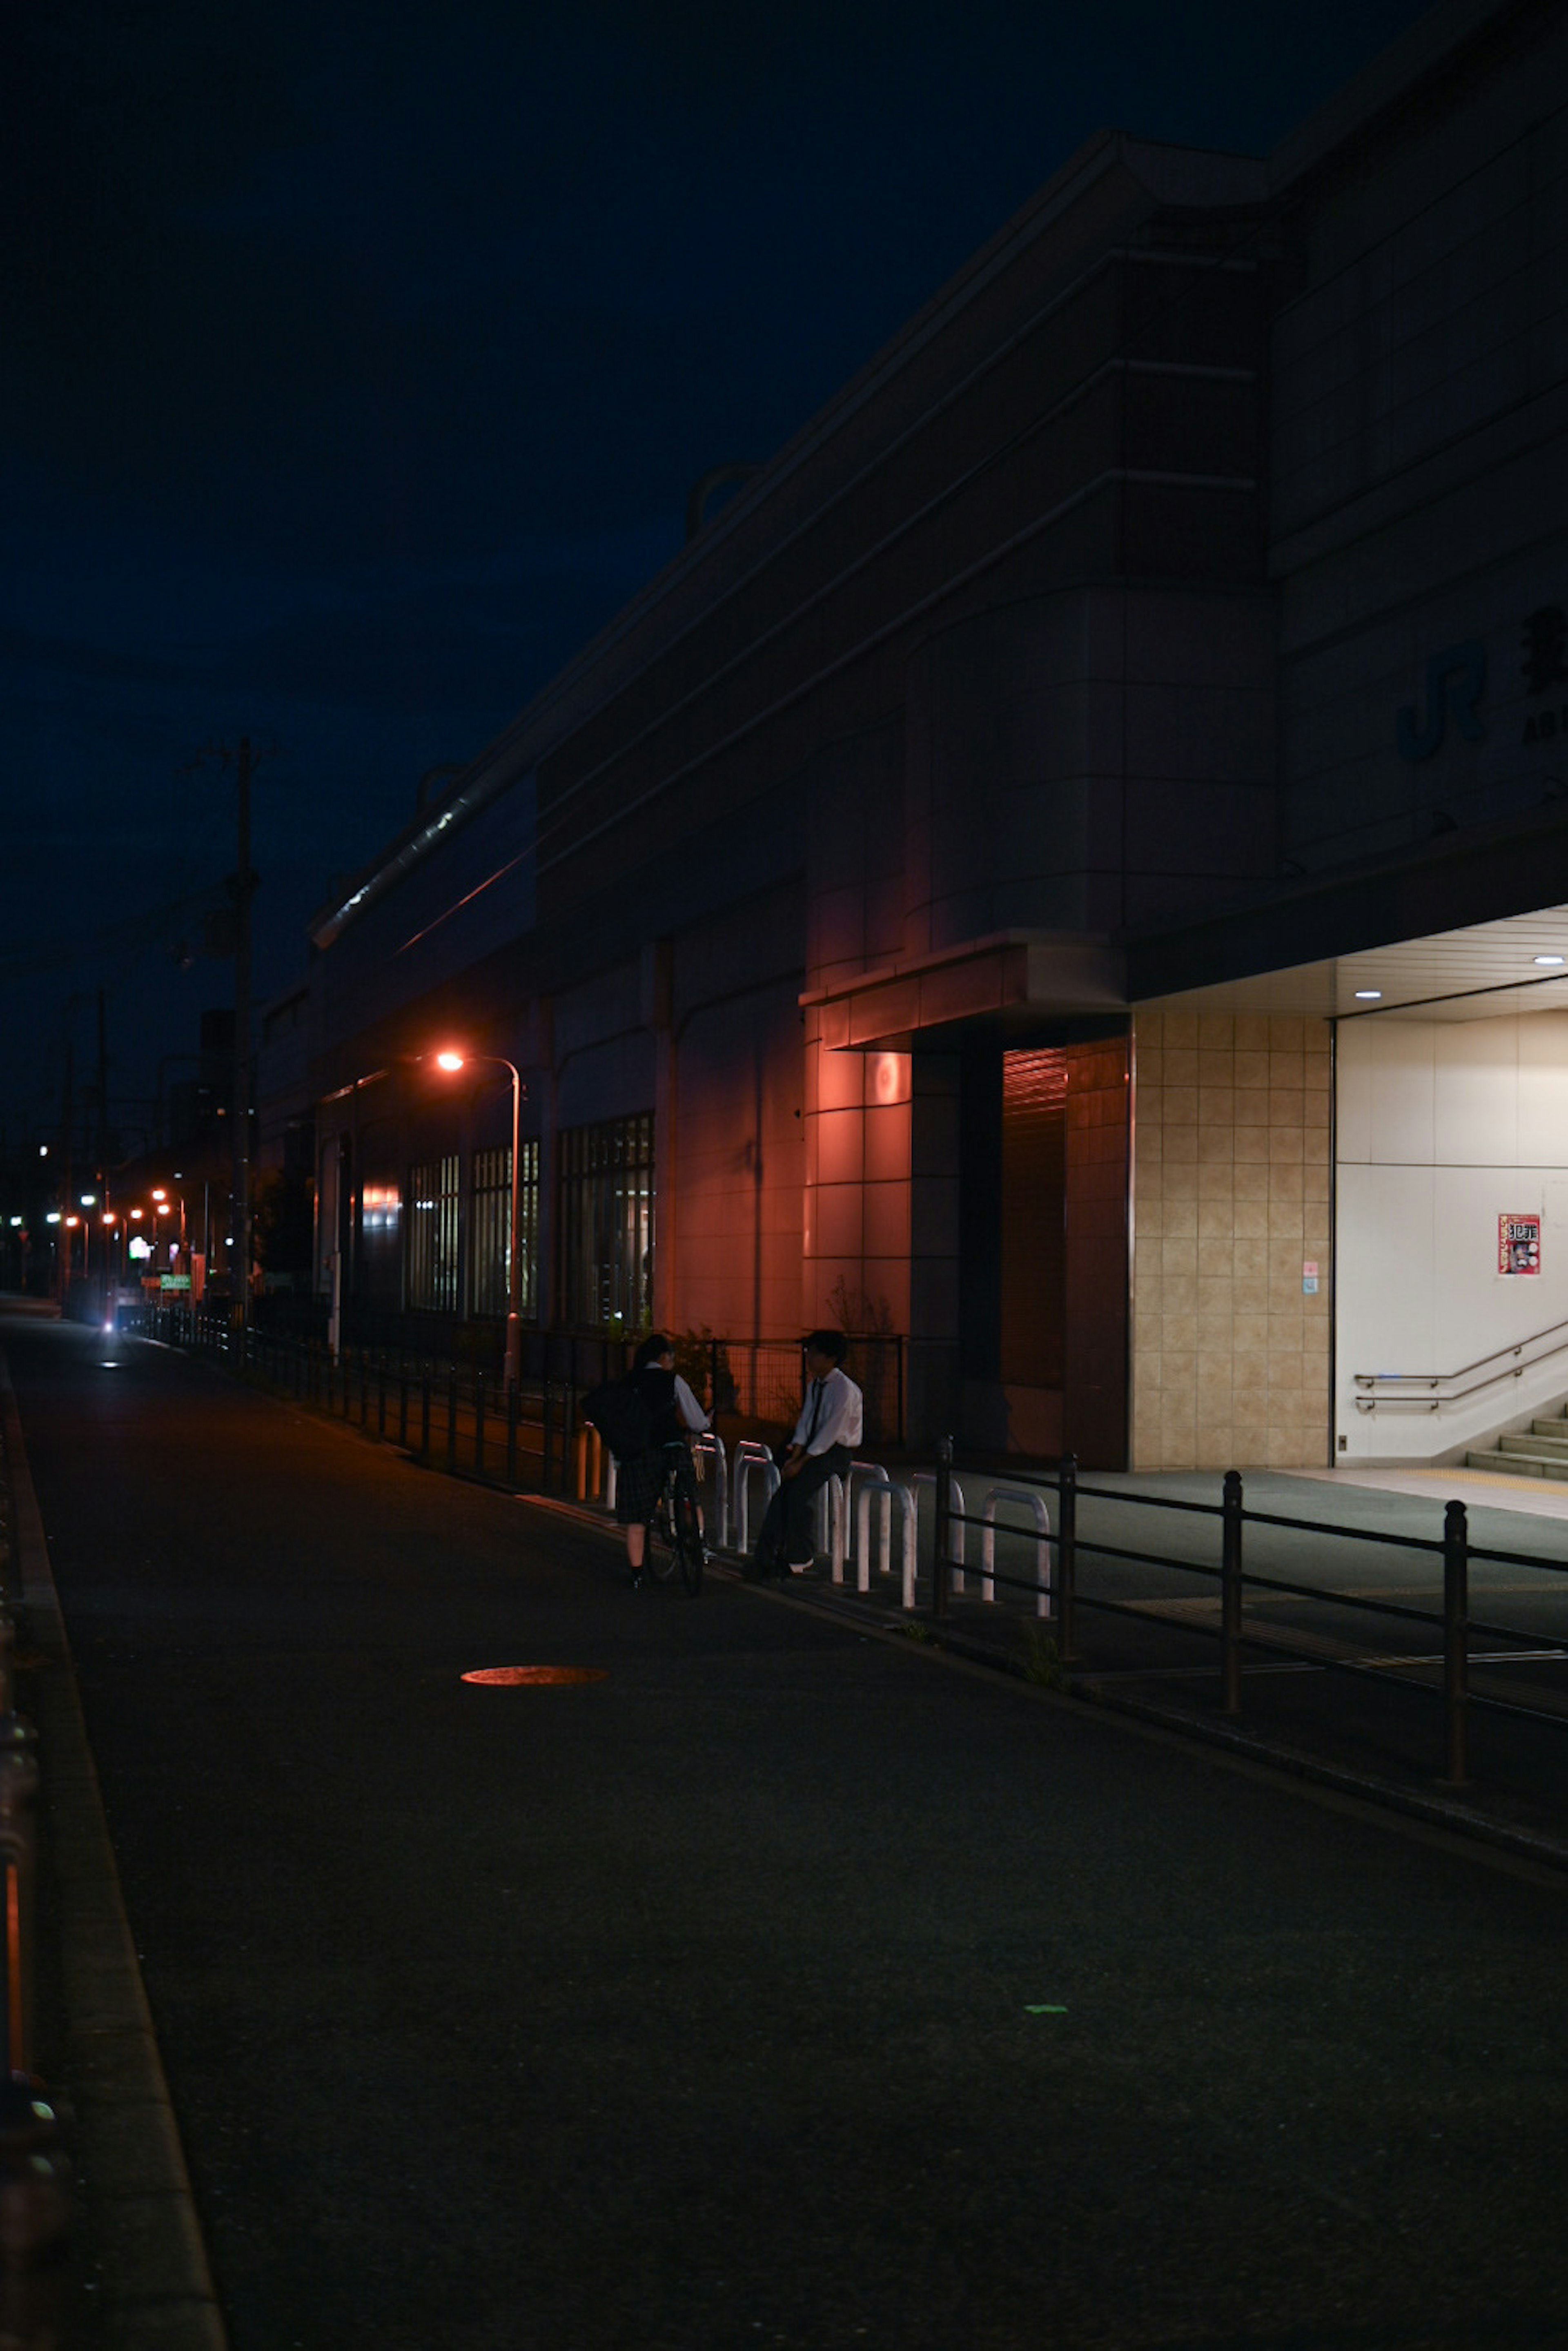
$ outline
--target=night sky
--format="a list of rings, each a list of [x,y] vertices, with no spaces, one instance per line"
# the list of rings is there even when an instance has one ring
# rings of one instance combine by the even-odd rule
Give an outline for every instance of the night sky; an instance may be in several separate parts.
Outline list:
[[[1262,152],[1419,14],[1417,0],[1320,0],[1312,6],[920,0],[832,6],[368,5],[308,0],[216,8],[210,0],[8,0],[0,34],[0,180],[5,185],[0,442],[6,550],[0,615],[0,1144],[57,1128],[67,1034],[75,1033],[78,1084],[91,1078],[97,988],[107,988],[111,1100],[128,1147],[150,1121],[158,1057],[193,1050],[200,1008],[232,1001],[232,963],[202,957],[203,921],[235,867],[233,772],[198,753],[248,733],[271,749],[255,785],[258,998],[301,975],[307,915],[407,820],[423,772],[472,758],[590,634],[680,547],[686,489],[712,464],[768,457],[1096,129]]]

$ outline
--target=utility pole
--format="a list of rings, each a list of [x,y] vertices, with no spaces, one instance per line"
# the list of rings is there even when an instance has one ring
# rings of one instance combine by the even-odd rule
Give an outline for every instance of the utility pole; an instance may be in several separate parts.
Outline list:
[[[231,1252],[231,1301],[234,1296],[234,1264],[237,1251],[240,1356],[243,1364],[245,1333],[249,1322],[250,1241],[250,1037],[251,935],[250,799],[252,754],[249,735],[241,737],[237,758],[238,811],[236,936],[235,941],[235,1078],[233,1164],[235,1250]]]

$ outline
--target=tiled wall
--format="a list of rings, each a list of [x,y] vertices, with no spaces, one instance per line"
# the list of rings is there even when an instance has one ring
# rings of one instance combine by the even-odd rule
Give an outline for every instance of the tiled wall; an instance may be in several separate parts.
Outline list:
[[[1327,1022],[1296,1018],[1143,1012],[1135,1019],[1133,1465],[1139,1469],[1328,1466],[1332,1047]],[[1317,1294],[1303,1294],[1303,1263],[1318,1265]]]

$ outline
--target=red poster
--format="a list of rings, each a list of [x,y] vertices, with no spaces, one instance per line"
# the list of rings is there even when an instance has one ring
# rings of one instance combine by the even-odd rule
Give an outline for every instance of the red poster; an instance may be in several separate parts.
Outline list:
[[[1500,1214],[1498,1224],[1498,1270],[1500,1275],[1539,1275],[1541,1270],[1541,1238],[1542,1218],[1540,1213],[1516,1214]]]

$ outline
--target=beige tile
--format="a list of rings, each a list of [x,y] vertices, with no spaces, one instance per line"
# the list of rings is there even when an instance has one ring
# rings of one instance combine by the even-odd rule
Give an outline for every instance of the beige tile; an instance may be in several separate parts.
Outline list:
[[[1269,1232],[1270,1240],[1288,1239],[1292,1243],[1294,1250],[1299,1256],[1302,1226],[1301,1204],[1286,1200],[1271,1200],[1269,1206]],[[1277,1264],[1271,1264],[1270,1270],[1278,1275],[1280,1270]]]
[[[1162,1274],[1162,1309],[1166,1318],[1174,1315],[1197,1315],[1197,1277],[1195,1271],[1191,1274],[1173,1275]]]
[[[1304,1256],[1317,1261],[1320,1274],[1326,1284],[1330,1270],[1330,1242],[1326,1224],[1315,1222],[1312,1213],[1304,1214],[1302,1242]]]
[[[1224,1284],[1224,1302],[1222,1310],[1215,1311],[1205,1294],[1213,1285],[1206,1284],[1200,1275],[1199,1285],[1199,1312],[1197,1324],[1197,1350],[1200,1355],[1224,1354],[1228,1363],[1232,1353],[1233,1316],[1229,1308],[1229,1284]]]
[[[1201,1129],[1228,1129],[1234,1124],[1236,1098],[1234,1089],[1228,1086],[1200,1084],[1198,1091],[1198,1122]]]
[[[1270,1245],[1266,1237],[1239,1231],[1232,1242],[1232,1272],[1238,1279],[1254,1279],[1266,1276],[1270,1269]]]
[[[1326,1133],[1330,1125],[1331,1098],[1327,1092],[1318,1092],[1308,1091],[1301,1095],[1303,1127],[1310,1131],[1321,1130]]]
[[[1180,1314],[1166,1312],[1161,1318],[1161,1354],[1167,1366],[1174,1360],[1180,1360],[1195,1355],[1197,1344],[1197,1318],[1194,1312]],[[1167,1368],[1166,1384],[1171,1384],[1171,1376]]]
[[[1183,1416],[1191,1417],[1193,1384],[1196,1377],[1197,1352],[1173,1353],[1167,1350],[1164,1356],[1163,1382],[1164,1393],[1162,1415],[1167,1420]]]
[[[1201,1420],[1195,1433],[1195,1468],[1223,1474],[1235,1463],[1236,1456],[1233,1426],[1228,1418],[1210,1422]]]
[[[1205,1233],[1200,1226],[1197,1245],[1197,1272],[1200,1280],[1220,1279],[1229,1282],[1232,1270],[1231,1261],[1232,1241],[1227,1218],[1218,1233]],[[1219,1213],[1204,1210],[1199,1214]]]
[[[1284,1345],[1299,1348],[1302,1302],[1299,1279],[1270,1278],[1267,1283],[1268,1305],[1271,1326],[1270,1347]]]
[[[1304,1044],[1304,1021],[1301,1016],[1270,1016],[1269,1022],[1269,1046],[1271,1052],[1291,1051],[1301,1052]]]
[[[1304,1058],[1304,1087],[1310,1092],[1324,1093],[1332,1091],[1333,1074],[1332,1061],[1327,1051],[1317,1053],[1309,1050]]]
[[[1289,1127],[1300,1130],[1303,1124],[1303,1108],[1304,1095],[1301,1089],[1292,1089],[1271,1084],[1269,1093],[1269,1123],[1273,1128]]]
[[[1164,1310],[1163,1283],[1158,1271],[1157,1245],[1155,1250],[1140,1251],[1134,1262],[1135,1310],[1141,1328],[1146,1321],[1151,1327],[1157,1327],[1157,1321]]]
[[[1239,1446],[1249,1445],[1259,1449],[1266,1441],[1269,1418],[1266,1396],[1243,1394],[1239,1387],[1233,1394],[1231,1412],[1232,1426]]]
[[[1300,1163],[1271,1162],[1270,1169],[1269,1196],[1270,1201],[1286,1200],[1299,1205],[1302,1199],[1304,1186],[1304,1168]]]
[[[1220,1014],[1204,1014],[1199,1017],[1198,1042],[1201,1049],[1211,1050],[1230,1050],[1233,1045],[1234,1032],[1234,1016]]]
[[[1239,1353],[1265,1353],[1269,1342],[1269,1326],[1267,1314],[1237,1314],[1233,1321],[1233,1344]]]
[[[1233,1119],[1237,1129],[1267,1127],[1269,1121],[1269,1094],[1267,1090],[1260,1088],[1244,1089],[1237,1088],[1233,1096]]]
[[[1228,1199],[1199,1200],[1197,1230],[1200,1241],[1215,1242],[1225,1249],[1227,1259],[1226,1270],[1228,1270],[1228,1251],[1234,1230],[1234,1206]]]
[[[1163,1193],[1167,1203],[1176,1199],[1198,1199],[1198,1170],[1196,1153],[1197,1129],[1185,1129],[1177,1132],[1193,1139],[1193,1150],[1190,1157],[1173,1155],[1168,1150],[1162,1172]]]
[[[1164,1104],[1163,1123],[1166,1129],[1184,1124],[1196,1125],[1198,1120],[1198,1092],[1196,1082],[1185,1083],[1167,1083],[1163,1090]]]
[[[1200,1414],[1222,1399],[1228,1412],[1232,1384],[1232,1360],[1228,1352],[1216,1351],[1207,1354],[1200,1352],[1197,1359],[1198,1407]]]
[[[1268,1280],[1263,1277],[1237,1278],[1233,1283],[1233,1304],[1238,1315],[1262,1317],[1268,1315],[1270,1303]]]
[[[1281,1283],[1293,1282],[1299,1289],[1303,1258],[1299,1234],[1271,1237],[1269,1246],[1269,1271],[1271,1280]]]
[[[1237,1201],[1267,1202],[1270,1191],[1270,1169],[1266,1161],[1253,1161],[1239,1159],[1233,1170],[1234,1196]]]
[[[1197,1235],[1173,1237],[1168,1230],[1160,1244],[1162,1277],[1166,1280],[1186,1276],[1197,1278]],[[1170,1203],[1167,1207],[1167,1218],[1174,1214],[1179,1204]]]
[[[1292,1051],[1271,1048],[1270,1055],[1270,1081],[1272,1089],[1283,1088],[1300,1092],[1304,1084],[1304,1054],[1299,1050]]]
[[[1262,1124],[1252,1126],[1239,1123],[1233,1133],[1236,1163],[1267,1164],[1270,1158],[1270,1136],[1272,1131]]]
[[[1167,1012],[1164,1017],[1165,1025],[1164,1042],[1166,1049],[1176,1048],[1196,1050],[1197,1043],[1197,1015],[1187,1012]]]
[[[1154,1200],[1163,1198],[1162,1163],[1156,1160],[1152,1162],[1140,1162],[1134,1169],[1134,1189],[1137,1197]]]
[[[1267,1200],[1237,1199],[1233,1206],[1233,1231],[1238,1240],[1266,1237],[1269,1228],[1269,1205]]]
[[[1165,1204],[1162,1198],[1149,1198],[1140,1185],[1134,1196],[1134,1222],[1135,1241],[1144,1241],[1159,1238],[1164,1230]]]
[[[1174,1087],[1196,1087],[1198,1081],[1198,1058],[1196,1049],[1173,1049],[1168,1044],[1165,1050],[1163,1072],[1163,1082],[1167,1091]]]
[[[1168,1167],[1176,1163],[1196,1164],[1197,1157],[1197,1128],[1195,1122],[1177,1124],[1167,1124],[1164,1132],[1163,1163]]]
[[[1197,1223],[1198,1208],[1196,1199],[1181,1196],[1166,1197],[1163,1204],[1164,1216],[1163,1233],[1166,1238],[1196,1238],[1198,1228]]]
[[[1302,1466],[1299,1437],[1292,1424],[1285,1427],[1270,1426],[1266,1440],[1265,1466],[1273,1468],[1287,1468]]]
[[[1234,1084],[1239,1091],[1266,1089],[1270,1081],[1270,1059],[1266,1051],[1238,1051],[1234,1058]]]
[[[1198,1159],[1200,1165],[1229,1165],[1233,1160],[1235,1128],[1227,1121],[1211,1125],[1200,1124],[1198,1130]]]
[[[1234,1037],[1237,1050],[1268,1050],[1270,1022],[1268,1016],[1235,1016]]]
[[[1134,1018],[1134,1040],[1140,1058],[1145,1045],[1157,1048],[1163,1043],[1165,1015],[1158,1010],[1138,1011]]]
[[[1232,1375],[1235,1390],[1262,1394],[1267,1391],[1269,1357],[1264,1350],[1238,1350],[1232,1355]]]
[[[1304,1200],[1312,1204],[1325,1204],[1332,1196],[1332,1179],[1331,1171],[1326,1161],[1309,1155],[1303,1165],[1302,1192]]]
[[[1148,1138],[1155,1156],[1158,1157],[1158,1144],[1164,1123],[1164,1105],[1163,1090],[1140,1090],[1134,1102],[1134,1149],[1141,1154],[1145,1137]]]
[[[1140,1037],[1135,1056],[1135,1081],[1138,1096],[1157,1090],[1164,1081],[1164,1053],[1157,1045],[1145,1045]]]
[[[1233,1162],[1215,1160],[1206,1161],[1200,1159],[1198,1174],[1198,1198],[1205,1202],[1222,1202],[1228,1205],[1233,1196]]]
[[[1299,1394],[1301,1388],[1303,1358],[1301,1352],[1271,1347],[1269,1359],[1269,1386],[1270,1396],[1287,1394]]]
[[[1301,1130],[1298,1128],[1271,1128],[1268,1132],[1268,1155],[1271,1164],[1301,1164],[1303,1156]]]

